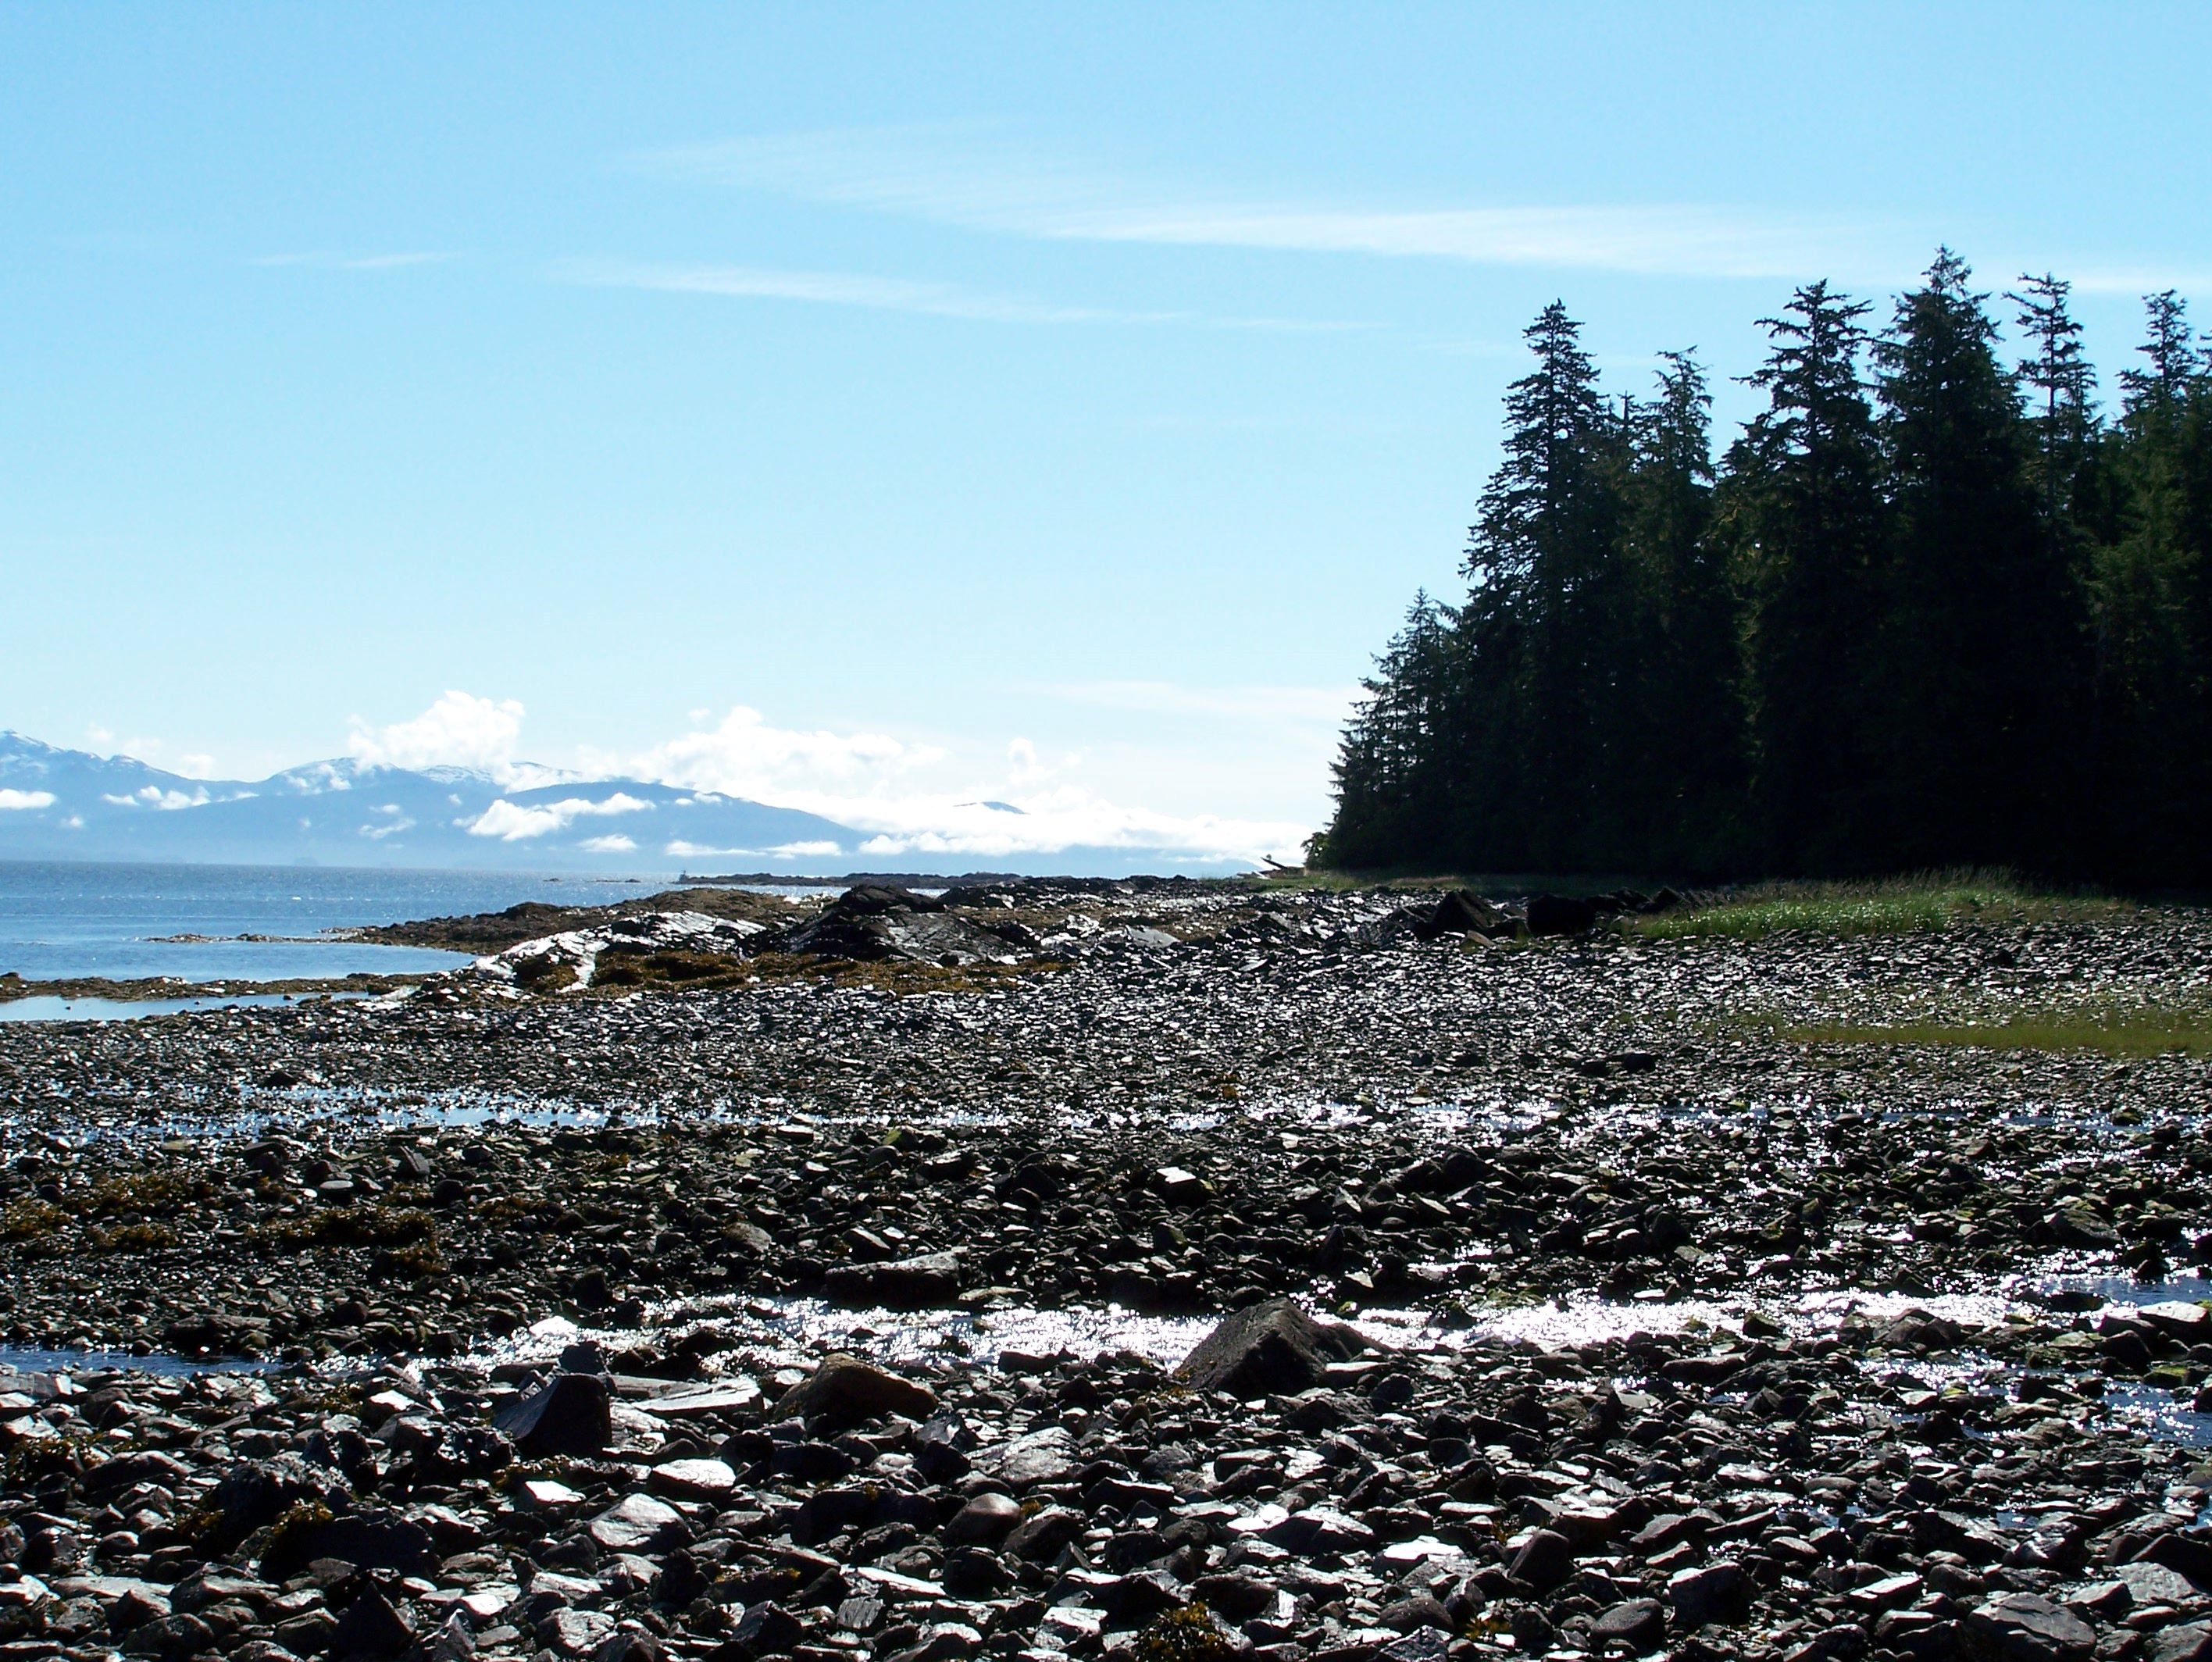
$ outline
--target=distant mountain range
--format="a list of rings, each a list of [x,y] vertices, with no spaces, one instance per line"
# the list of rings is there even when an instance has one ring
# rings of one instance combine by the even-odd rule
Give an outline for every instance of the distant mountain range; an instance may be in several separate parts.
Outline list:
[[[313,763],[252,782],[188,779],[132,759],[58,749],[12,731],[0,731],[0,858],[161,861],[462,869],[662,870],[750,858],[776,868],[817,870],[852,858],[867,834],[818,816],[735,798],[624,779],[507,788],[486,773],[447,767],[413,771],[340,759]]]
[[[0,729],[0,860],[129,861],[464,870],[650,872],[757,870],[801,875],[834,874],[884,864],[884,852],[863,852],[874,834],[816,815],[724,795],[627,779],[578,780],[541,767],[521,773],[554,782],[520,786],[472,770],[442,767],[410,770],[341,759],[309,763],[254,782],[190,779],[132,759],[62,749]],[[1238,860],[1198,860],[1172,850],[1075,847],[1048,852],[986,856],[992,868],[1030,874],[1119,876],[1135,871],[1217,873],[1247,869]],[[980,863],[974,856],[951,855],[952,870]]]

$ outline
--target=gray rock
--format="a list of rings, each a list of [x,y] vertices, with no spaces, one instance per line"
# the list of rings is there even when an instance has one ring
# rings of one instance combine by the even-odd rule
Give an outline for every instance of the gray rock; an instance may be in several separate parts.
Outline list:
[[[1296,1394],[1321,1383],[1329,1362],[1346,1361],[1374,1347],[1362,1334],[1342,1324],[1316,1320],[1290,1299],[1279,1297],[1235,1313],[1224,1319],[1174,1370],[1176,1376],[1198,1389],[1222,1391],[1243,1398]]]
[[[852,1356],[838,1353],[827,1356],[809,1378],[790,1390],[776,1404],[773,1417],[779,1420],[798,1417],[805,1421],[854,1422],[894,1415],[918,1420],[925,1419],[936,1410],[938,1398],[929,1390]]]
[[[2148,1653],[2149,1662],[2212,1662],[2212,1623],[2195,1623],[2163,1628],[2151,1635]]]
[[[2039,1595],[2014,1592],[1993,1598],[1968,1614],[1968,1628],[2009,1662],[2086,1662],[2096,1648],[2095,1630],[2070,1611]]]
[[[737,1488],[737,1473],[728,1463],[717,1459],[681,1459],[658,1465],[647,1474],[647,1485],[651,1493],[675,1499],[706,1501],[722,1500]]]
[[[643,1494],[631,1494],[592,1519],[586,1532],[601,1548],[612,1552],[638,1552],[688,1544],[691,1535],[681,1514],[666,1502]]]
[[[948,1539],[963,1544],[994,1541],[1001,1538],[1022,1521],[1023,1513],[1018,1503],[1006,1495],[987,1492],[972,1497],[945,1526],[945,1532]]]
[[[2186,1610],[2204,1603],[2204,1596],[2187,1577],[2163,1564],[2145,1561],[2120,1565],[2114,1572],[2114,1578],[2127,1586],[2133,1604],[2167,1604]]]
[[[1657,1648],[1665,1638],[1664,1610],[1656,1599],[1638,1598],[1616,1604],[1600,1614],[1592,1623],[1589,1635],[1601,1645],[1621,1644],[1639,1655]]]
[[[1576,1558],[1574,1547],[1565,1536],[1553,1530],[1538,1529],[1530,1533],[1513,1555],[1507,1568],[1516,1581],[1547,1592],[1562,1584],[1573,1574]]]

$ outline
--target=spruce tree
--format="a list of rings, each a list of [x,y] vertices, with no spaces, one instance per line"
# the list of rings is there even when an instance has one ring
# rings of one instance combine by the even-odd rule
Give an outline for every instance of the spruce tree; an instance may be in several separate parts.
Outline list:
[[[1711,397],[1703,370],[1690,353],[1662,353],[1656,397],[1627,411],[1630,451],[1620,550],[1631,609],[1620,645],[1627,687],[1618,706],[1624,728],[1614,777],[1623,785],[1622,819],[1627,838],[1610,863],[1619,868],[1698,875],[1724,870],[1745,852],[1740,843],[1741,713],[1737,697],[1735,604],[1723,552],[1712,533],[1714,470],[1710,437]]]
[[[1880,559],[1884,541],[1880,455],[1861,367],[1869,306],[1833,293],[1824,280],[1798,290],[1781,316],[1761,320],[1774,343],[1768,361],[1748,381],[1767,392],[1769,403],[1731,448],[1723,493],[1725,528],[1733,543],[1745,597],[1744,662],[1753,764],[1751,809],[1771,871],[1840,874],[1878,864],[1878,722],[1871,684],[1881,661]]]
[[[1996,354],[1996,331],[1964,262],[1942,249],[1922,286],[1899,300],[1890,331],[1875,346],[1894,531],[1883,637],[1887,645],[1885,769],[1893,791],[1884,852],[1899,864],[2045,864],[2065,840],[2064,822],[2078,794],[2080,736],[2072,721],[2081,688],[2081,638],[2065,555],[2043,534],[2017,389]]]
[[[2121,500],[2118,534],[2097,553],[2093,585],[2100,651],[2097,707],[2103,721],[2101,791],[2111,805],[2102,865],[2145,882],[2203,882],[2212,876],[2212,852],[2204,818],[2212,810],[2212,379],[2191,336],[2184,304],[2170,291],[2147,298],[2148,338],[2140,350],[2149,367],[2122,372],[2123,409],[2112,447]]]
[[[1612,552],[1619,505],[1612,460],[1620,429],[1598,391],[1594,368],[1580,342],[1580,325],[1554,300],[1524,333],[1537,365],[1508,389],[1504,459],[1485,490],[1466,554],[1470,645],[1478,662],[1474,719],[1483,725],[1479,749],[1508,740],[1504,753],[1492,751],[1512,804],[1497,821],[1496,851],[1508,864],[1544,857],[1573,865],[1587,857],[1597,817],[1594,792],[1601,766],[1599,710],[1613,666],[1606,659],[1607,614],[1613,604]]]

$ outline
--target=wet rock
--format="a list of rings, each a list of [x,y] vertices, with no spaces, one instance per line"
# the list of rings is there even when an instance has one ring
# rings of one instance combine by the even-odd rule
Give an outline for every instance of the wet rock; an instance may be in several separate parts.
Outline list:
[[[1968,1613],[1967,1627],[2010,1662],[2082,1662],[2096,1650],[2096,1632],[2070,1611],[2039,1595],[2018,1592],[2001,1595]]]
[[[125,1635],[122,1648],[125,1655],[168,1659],[191,1658],[214,1644],[215,1634],[206,1623],[196,1616],[171,1614],[144,1622]]]
[[[916,1420],[927,1418],[937,1408],[937,1397],[927,1388],[849,1355],[835,1354],[824,1358],[812,1374],[786,1393],[775,1405],[775,1419],[799,1418],[808,1422],[856,1422],[896,1414]]]
[[[330,1511],[350,1500],[349,1485],[337,1471],[286,1454],[273,1460],[243,1462],[225,1473],[213,1493],[211,1543],[222,1550],[234,1546],[254,1532],[275,1523],[294,1507],[302,1505]]]
[[[1320,1382],[1331,1361],[1346,1361],[1370,1349],[1370,1341],[1343,1324],[1317,1321],[1289,1299],[1276,1299],[1239,1311],[1224,1319],[1175,1369],[1176,1376],[1198,1389],[1223,1391],[1243,1398],[1301,1392]]]
[[[1000,1596],[1014,1585],[1014,1578],[997,1554],[978,1547],[957,1548],[946,1556],[941,1579],[948,1598],[969,1600],[988,1599]]]
[[[612,1443],[611,1401],[605,1380],[594,1374],[557,1373],[498,1411],[493,1423],[524,1458],[597,1454]]]
[[[789,1653],[802,1639],[805,1631],[796,1618],[771,1601],[749,1606],[731,1631],[728,1642],[741,1658],[757,1659]]]
[[[961,1255],[956,1252],[945,1252],[875,1265],[842,1266],[829,1272],[824,1290],[834,1302],[855,1306],[877,1305],[896,1310],[917,1310],[951,1305],[960,1290]]]
[[[1510,930],[1510,921],[1504,911],[1471,889],[1458,889],[1447,894],[1425,913],[1416,911],[1412,923],[1417,937],[1426,940],[1450,935],[1464,936],[1470,933],[1495,934]]]
[[[1047,1507],[1033,1513],[1006,1537],[1004,1545],[1006,1552],[1018,1558],[1047,1562],[1055,1557],[1083,1530],[1084,1520],[1082,1514],[1066,1507]]]
[[[1677,1622],[1686,1628],[1694,1628],[1732,1614],[1740,1608],[1748,1593],[1748,1583],[1741,1565],[1729,1560],[1717,1560],[1704,1565],[1678,1570],[1668,1578],[1667,1592]]]
[[[815,921],[791,932],[782,943],[787,951],[865,962],[897,959],[937,965],[1010,961],[1017,955],[1007,939],[948,911],[941,901],[892,886],[863,885],[843,893]]]

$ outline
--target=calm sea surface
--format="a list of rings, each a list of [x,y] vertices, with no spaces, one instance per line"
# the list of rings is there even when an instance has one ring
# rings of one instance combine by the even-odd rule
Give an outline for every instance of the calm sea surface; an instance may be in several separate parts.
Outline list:
[[[593,904],[654,890],[668,880],[567,875],[186,865],[0,862],[0,968],[29,979],[182,977],[195,980],[256,980],[417,971],[463,963],[463,955],[311,938],[332,929],[498,910],[527,899],[558,904]],[[242,941],[243,935],[311,937],[295,940]],[[164,940],[179,935],[209,937],[196,941]]]

